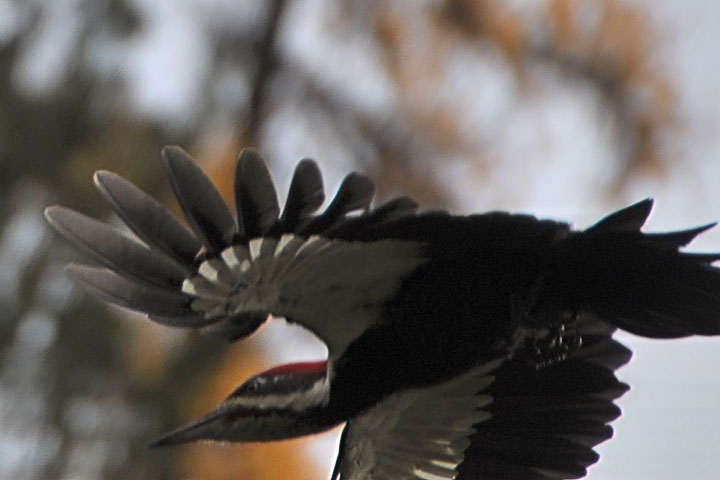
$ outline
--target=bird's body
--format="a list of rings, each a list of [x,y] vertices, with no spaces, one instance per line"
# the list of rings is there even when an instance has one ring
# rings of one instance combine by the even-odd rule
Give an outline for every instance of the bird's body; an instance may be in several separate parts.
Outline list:
[[[463,217],[440,212],[416,213],[414,201],[403,197],[371,209],[372,183],[360,174],[349,175],[324,213],[313,215],[324,199],[318,167],[306,160],[299,163],[282,216],[264,162],[253,152],[241,154],[236,181],[236,218],[229,211],[209,181],[179,148],[163,151],[173,187],[193,232],[188,231],[158,204],[123,179],[103,171],[95,181],[116,212],[144,243],[132,241],[77,213],[53,206],[46,215],[59,231],[94,256],[105,268],[72,266],[69,273],[105,299],[148,313],[151,319],[170,325],[199,328],[233,340],[253,333],[271,313],[305,326],[328,345],[328,362],[289,365],[262,373],[239,388],[210,416],[159,441],[160,445],[195,440],[266,441],[320,432],[347,421],[335,474],[343,479],[386,478],[530,479],[580,478],[597,457],[592,448],[613,434],[608,424],[620,414],[613,401],[627,390],[613,372],[630,359],[630,352],[610,337],[616,328],[655,338],[720,334],[720,271],[710,265],[720,256],[682,253],[678,250],[710,226],[659,235],[640,232],[653,202],[645,200],[611,215],[584,231],[574,231],[566,223],[498,212]]]

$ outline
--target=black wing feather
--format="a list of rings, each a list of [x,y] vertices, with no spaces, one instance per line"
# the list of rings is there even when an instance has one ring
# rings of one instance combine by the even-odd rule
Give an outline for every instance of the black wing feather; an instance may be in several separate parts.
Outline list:
[[[235,185],[235,198],[237,210],[238,224],[240,225],[239,236],[248,239],[260,237],[266,234],[279,217],[279,206],[276,191],[266,165],[261,156],[254,149],[244,149],[240,154],[236,168]]]
[[[494,401],[488,408],[494,417],[477,425],[477,431],[465,453],[465,460],[459,467],[458,480],[497,479],[521,480],[530,479],[541,480],[579,478],[585,476],[587,468],[598,460],[599,456],[592,450],[596,445],[612,437],[612,428],[608,425],[620,415],[620,409],[612,402],[628,390],[628,386],[617,380],[613,371],[629,361],[631,355],[629,350],[610,337],[614,329],[593,317],[582,317],[572,335],[580,334],[584,344],[566,360],[539,368],[525,355],[519,354],[497,371],[495,383],[487,389]]]
[[[685,230],[663,233],[646,234],[647,237],[655,241],[662,242],[666,242],[676,247],[682,247],[686,246],[700,234],[716,226],[716,222],[713,222],[693,228]]]
[[[321,173],[316,163],[309,159],[303,159],[296,167],[290,187],[286,203],[280,221],[282,231],[279,233],[295,232],[305,219],[317,210],[322,204],[325,198]]]
[[[639,232],[649,216],[654,203],[652,199],[647,198],[613,213],[605,217],[586,230],[586,232],[595,231],[602,231],[606,230]]]
[[[220,251],[231,243],[237,231],[237,227],[234,219],[223,199],[208,177],[194,162],[188,154],[178,147],[164,147],[162,154],[170,182],[182,210],[191,227],[204,244],[208,255],[211,256]]]
[[[362,215],[354,217],[349,217],[333,226],[328,228],[324,233],[329,236],[336,238],[341,238],[346,237],[350,238],[375,227],[381,227],[394,220],[405,217],[413,217],[418,207],[417,202],[406,196],[396,198],[392,199],[368,211]]]
[[[370,207],[374,194],[375,187],[373,182],[367,177],[358,173],[351,173],[345,177],[333,199],[324,212],[302,229],[301,234],[307,236],[322,233],[343,220],[348,213],[358,210],[366,210]]]

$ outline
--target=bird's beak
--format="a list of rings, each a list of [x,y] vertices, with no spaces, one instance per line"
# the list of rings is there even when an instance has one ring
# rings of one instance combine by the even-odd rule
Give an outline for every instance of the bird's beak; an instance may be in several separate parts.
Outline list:
[[[199,420],[179,428],[169,433],[150,444],[149,447],[153,448],[187,443],[199,440],[206,440],[213,439],[218,430],[222,428],[222,421],[223,411],[216,411]]]

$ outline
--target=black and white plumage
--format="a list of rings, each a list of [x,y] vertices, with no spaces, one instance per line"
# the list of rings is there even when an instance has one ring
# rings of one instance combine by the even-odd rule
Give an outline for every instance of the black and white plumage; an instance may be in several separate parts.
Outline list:
[[[235,182],[235,216],[197,165],[178,147],[167,147],[162,154],[170,180],[190,231],[153,199],[113,173],[97,172],[95,185],[139,240],[128,238],[94,220],[58,206],[45,211],[50,224],[101,265],[67,267],[72,277],[106,300],[147,313],[151,319],[167,325],[201,329],[234,340],[253,333],[271,313],[305,326],[328,345],[328,363],[300,364],[264,372],[239,389],[206,418],[159,441],[162,445],[195,440],[264,441],[316,433],[347,421],[335,474],[343,479],[364,478],[553,479],[581,477],[598,458],[592,448],[612,435],[609,423],[620,414],[613,401],[627,390],[613,372],[630,359],[629,351],[610,337],[616,327],[656,339],[720,334],[720,271],[711,265],[720,255],[683,253],[678,250],[711,225],[671,233],[647,234],[640,232],[653,204],[647,199],[611,215],[584,231],[572,231],[567,224],[500,212],[466,216],[435,212],[416,213],[417,204],[405,196],[372,208],[373,184],[365,175],[349,174],[324,212],[315,214],[325,199],[320,172],[310,159],[298,163],[282,214],[268,170],[258,154],[248,149],[239,156]]]
[[[389,395],[373,406],[349,418],[343,432],[333,479],[506,479],[510,480],[576,478],[584,476],[586,467],[596,462],[599,457],[591,448],[612,436],[612,429],[608,424],[621,414],[613,402],[629,388],[617,380],[613,371],[630,360],[630,351],[609,337],[613,330],[594,319],[579,319],[578,330],[586,341],[585,346],[551,368],[538,369],[526,358],[499,357],[446,381],[426,387],[404,389]],[[277,367],[253,377],[235,391],[212,413],[197,422],[170,433],[154,444],[159,446],[220,437],[230,441],[267,441],[277,439],[278,431],[289,437],[315,433],[333,426],[347,409],[326,396],[334,389],[327,382],[325,361]]]
[[[373,408],[350,420],[344,430],[335,473],[339,478],[408,479],[505,479],[509,480],[575,478],[583,477],[587,467],[599,459],[592,447],[612,437],[612,428],[607,424],[619,416],[620,411],[612,402],[629,388],[615,378],[613,370],[630,360],[630,352],[608,336],[608,330],[603,329],[598,337],[590,332],[599,324],[587,322],[582,328],[590,343],[585,351],[551,368],[538,370],[525,359],[500,358],[436,386],[402,391],[387,398]]]

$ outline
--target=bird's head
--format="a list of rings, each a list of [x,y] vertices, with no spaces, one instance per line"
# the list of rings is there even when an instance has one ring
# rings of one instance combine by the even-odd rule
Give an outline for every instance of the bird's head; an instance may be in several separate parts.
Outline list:
[[[319,420],[322,416],[316,415],[329,402],[329,374],[326,360],[282,365],[263,372],[249,379],[227,397],[214,412],[197,421],[169,433],[152,444],[153,447],[179,444],[202,440],[237,442],[257,442],[287,439],[320,432],[335,426]]]

